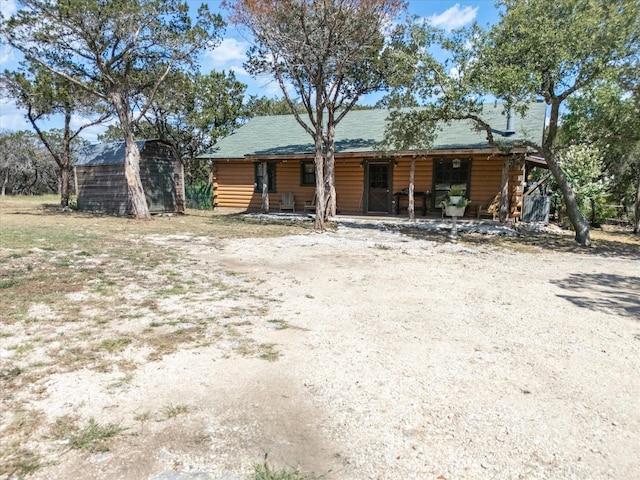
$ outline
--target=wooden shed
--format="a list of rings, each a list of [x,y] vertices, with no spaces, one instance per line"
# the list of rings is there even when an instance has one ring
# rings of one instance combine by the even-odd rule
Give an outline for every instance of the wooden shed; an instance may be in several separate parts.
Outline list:
[[[88,146],[81,151],[74,166],[75,180],[78,208],[82,210],[99,211],[124,215],[131,214],[124,168],[125,150],[125,142],[112,142]],[[161,213],[168,212],[183,213],[185,209],[184,175],[182,163],[177,156],[172,146],[158,140],[141,140],[136,142],[141,153],[140,171],[142,183],[150,213]]]
[[[521,216],[527,173],[526,149],[513,147],[508,155],[487,143],[486,134],[475,129],[471,121],[455,121],[442,125],[431,151],[384,152],[378,147],[384,139],[388,110],[359,110],[350,112],[336,128],[336,162],[335,169],[337,208],[339,214],[404,214],[407,210],[411,159],[416,159],[414,186],[415,215],[439,215],[441,202],[453,185],[461,187],[472,203],[465,213],[474,216],[484,212],[503,192],[507,192],[509,215],[515,217]],[[230,207],[258,210],[262,207],[262,188],[263,168],[267,168],[270,205],[277,207],[283,192],[293,193],[296,212],[304,210],[304,206],[312,201],[315,191],[314,146],[310,136],[301,128],[292,115],[255,117],[231,135],[223,139],[210,151],[199,156],[212,161],[214,188],[214,207]],[[488,104],[484,106],[483,116],[494,128],[494,136],[507,143],[525,139],[541,142],[544,125],[546,105],[538,102],[531,104],[526,116],[507,119],[502,113],[502,105]]]

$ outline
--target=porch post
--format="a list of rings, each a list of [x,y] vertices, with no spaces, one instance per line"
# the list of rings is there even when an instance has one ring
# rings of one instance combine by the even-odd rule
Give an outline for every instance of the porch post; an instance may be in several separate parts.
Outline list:
[[[263,213],[269,213],[269,202],[268,187],[269,183],[268,170],[268,165],[266,160],[261,162],[262,176],[262,202],[261,207]]]
[[[415,203],[414,199],[415,183],[415,170],[416,160],[415,155],[411,157],[410,170],[409,181],[408,204],[408,213],[410,222],[415,220]]]
[[[502,168],[501,189],[500,197],[499,218],[500,223],[504,223],[508,220],[509,216],[509,159],[505,158],[503,162]]]

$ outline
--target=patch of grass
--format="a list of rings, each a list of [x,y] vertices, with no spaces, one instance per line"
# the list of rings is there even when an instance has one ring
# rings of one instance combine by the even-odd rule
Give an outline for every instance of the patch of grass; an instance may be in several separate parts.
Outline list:
[[[105,350],[110,353],[115,353],[124,350],[132,341],[132,339],[127,337],[120,337],[118,338],[110,339],[106,339],[101,342],[99,346],[100,350]]]
[[[130,384],[133,379],[133,375],[131,374],[126,374],[125,376],[116,380],[108,385],[107,388],[120,388],[126,385]]]
[[[289,328],[291,326],[285,320],[279,319],[272,319],[267,322],[273,324],[274,328],[277,330],[284,330]]]
[[[23,479],[39,470],[43,465],[42,461],[39,454],[28,449],[17,447],[3,448],[0,452],[0,477],[10,479]]]
[[[126,430],[120,426],[113,424],[100,425],[92,416],[84,427],[79,427],[75,417],[65,416],[57,419],[52,429],[52,438],[66,441],[70,449],[84,450],[92,453],[99,452],[104,452],[109,450],[108,441],[112,438]]]
[[[9,350],[14,350],[16,354],[20,356],[21,355],[34,349],[34,345],[30,342],[26,342],[28,343],[21,344],[14,347],[9,347]]]
[[[251,326],[252,324],[252,322],[248,320],[244,320],[242,321],[230,322],[225,325],[226,326],[240,327],[243,326]]]
[[[58,356],[57,366],[62,367],[66,367],[67,369],[74,370],[80,368],[96,359],[96,355],[94,352],[79,346],[74,346],[59,352],[62,354]]]
[[[199,328],[186,330],[184,329],[179,329],[173,332],[164,333],[155,331],[152,328],[141,340],[154,349],[146,358],[150,361],[160,360],[165,355],[175,352],[181,343],[193,342],[196,340],[195,333],[199,333]]]
[[[4,279],[0,279],[0,289],[6,289],[22,285],[25,283],[23,279],[16,278],[14,277],[10,277],[12,278]]]
[[[162,296],[168,296],[181,295],[185,293],[186,289],[183,284],[174,284],[169,287],[164,288],[157,293]]]
[[[144,423],[150,420],[152,415],[151,412],[147,410],[141,413],[134,415],[134,420],[141,423]]]
[[[163,410],[166,419],[171,419],[176,417],[181,414],[188,413],[188,406],[184,404],[173,405],[169,404],[169,405],[165,406]]]
[[[0,263],[3,263],[9,260],[14,259],[18,259],[23,258],[27,255],[20,253],[13,253],[8,255],[7,255],[0,259]]]
[[[249,480],[314,480],[314,477],[302,474],[299,470],[277,469],[269,465],[266,459],[264,463],[255,465],[253,474],[249,478]]]
[[[269,343],[263,343],[258,345],[258,354],[259,358],[267,361],[272,362],[278,360],[281,354],[275,349],[275,344]]]
[[[16,377],[23,373],[23,371],[20,367],[16,366],[15,367],[8,369],[0,369],[0,380],[15,378]]]

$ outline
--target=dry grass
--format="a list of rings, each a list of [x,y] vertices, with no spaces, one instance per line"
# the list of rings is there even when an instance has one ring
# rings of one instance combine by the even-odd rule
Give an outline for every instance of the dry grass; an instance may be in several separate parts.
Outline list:
[[[139,362],[157,361],[184,348],[198,348],[213,344],[221,345],[222,357],[243,356],[276,362],[280,355],[276,345],[251,338],[259,320],[275,331],[294,327],[279,319],[265,320],[269,303],[280,300],[255,295],[250,287],[254,279],[242,279],[237,272],[209,264],[205,267],[179,250],[184,244],[196,239],[214,250],[221,239],[245,237],[271,237],[307,232],[311,223],[268,223],[240,215],[193,211],[174,217],[159,216],[143,222],[112,216],[60,211],[56,197],[0,198],[0,307],[3,317],[0,347],[5,355],[0,366],[0,399],[4,407],[0,413],[0,478],[24,478],[52,459],[45,454],[56,447],[55,438],[68,440],[71,447],[93,452],[107,448],[121,428],[98,419],[60,418],[48,438],[43,432],[44,413],[29,406],[46,394],[46,381],[49,376],[88,368],[94,372],[121,372],[105,384],[108,389],[126,388],[135,378]],[[535,252],[545,249],[585,253],[570,236],[530,235],[515,238],[463,235],[460,241]],[[640,251],[640,239],[617,227],[592,232],[595,246],[587,251],[593,255],[637,257]],[[407,233],[441,242],[448,241],[444,235],[416,231]],[[159,413],[166,419],[182,413],[180,404]],[[152,415],[145,412],[135,420],[142,423]],[[41,452],[33,445],[44,445]],[[207,308],[197,310],[203,302]]]
[[[581,247],[575,242],[573,232],[566,231],[561,234],[533,233],[526,232],[517,237],[476,234],[461,234],[457,242],[476,245],[493,246],[528,253],[542,252],[551,250],[556,252],[588,254],[609,257],[625,257],[636,258],[640,253],[640,236],[633,234],[631,228],[605,225],[600,229],[591,229],[592,247],[588,248]],[[440,243],[445,243],[450,241],[446,235],[439,232],[404,227],[400,230],[410,236]]]
[[[87,368],[99,373],[117,369],[124,374],[107,388],[122,388],[133,380],[137,364],[130,355],[133,350],[147,349],[146,361],[156,361],[182,348],[192,348],[231,338],[237,346],[230,353],[244,356],[246,350],[254,350],[246,316],[260,311],[265,299],[253,298],[249,287],[237,281],[237,273],[199,269],[198,262],[184,257],[179,250],[181,243],[195,238],[214,248],[220,239],[247,237],[272,237],[309,231],[310,223],[267,223],[238,214],[227,215],[193,210],[178,216],[154,216],[150,221],[137,221],[115,216],[61,211],[56,196],[39,197],[0,197],[0,309],[3,313],[3,327],[0,338],[0,348],[7,352],[0,369],[0,393],[4,408],[0,415],[0,437],[4,438],[0,456],[0,476],[23,478],[44,464],[40,453],[33,450],[32,444],[44,442],[39,432],[43,412],[24,413],[29,395],[45,395],[48,376]],[[120,432],[120,427],[101,423],[99,419],[61,418],[52,428],[51,439],[69,439],[69,447],[98,452],[108,447],[109,439]],[[217,325],[215,317],[187,308],[209,298],[224,299],[231,304],[225,314],[231,324],[227,327]],[[172,305],[185,305],[182,309],[175,310]]]

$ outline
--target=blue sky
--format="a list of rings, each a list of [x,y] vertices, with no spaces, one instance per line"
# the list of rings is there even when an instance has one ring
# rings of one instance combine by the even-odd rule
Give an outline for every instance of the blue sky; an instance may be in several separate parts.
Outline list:
[[[223,40],[217,48],[204,54],[201,59],[201,70],[206,73],[212,70],[225,71],[233,70],[238,80],[248,85],[247,93],[251,95],[282,96],[279,87],[269,78],[253,78],[244,71],[242,65],[245,60],[245,53],[250,44],[250,39],[233,25],[228,25]],[[469,2],[459,1],[410,0],[408,9],[409,13],[429,20],[433,25],[449,30],[469,25],[476,20],[482,26],[496,22],[498,16],[493,0],[477,0]],[[23,113],[9,99],[0,99],[0,130],[13,130],[30,129],[30,125],[26,120]],[[16,69],[19,59],[18,53],[2,45],[0,53],[0,69]],[[16,11],[16,0],[0,0],[0,10],[6,18]],[[104,127],[99,126],[85,130],[82,136],[91,142],[95,142],[97,135],[103,131]],[[221,0],[213,0],[207,2],[211,11],[225,14],[220,7]],[[201,0],[187,0],[194,12],[202,2]],[[55,119],[44,128],[53,128],[59,125]],[[76,118],[73,122],[75,127],[82,124],[83,118]],[[376,99],[365,99],[365,103],[373,103]]]

